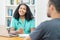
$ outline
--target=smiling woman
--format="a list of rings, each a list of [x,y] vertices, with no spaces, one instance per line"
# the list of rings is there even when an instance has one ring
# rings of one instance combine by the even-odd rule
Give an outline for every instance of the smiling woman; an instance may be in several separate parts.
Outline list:
[[[35,26],[35,21],[31,11],[30,10],[29,6],[23,3],[21,4],[17,7],[15,11],[12,19],[11,26],[10,33],[14,34],[18,33],[19,34],[28,34],[34,30]]]

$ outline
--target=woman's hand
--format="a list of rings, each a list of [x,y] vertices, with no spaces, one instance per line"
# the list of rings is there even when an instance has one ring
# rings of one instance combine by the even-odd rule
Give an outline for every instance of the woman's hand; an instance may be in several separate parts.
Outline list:
[[[33,32],[35,29],[36,28],[31,28],[31,32]]]
[[[21,27],[18,31],[17,29],[18,34],[24,34],[24,31]]]
[[[24,30],[21,28],[16,31],[15,30],[13,27],[10,29],[10,33],[13,34],[24,34]]]

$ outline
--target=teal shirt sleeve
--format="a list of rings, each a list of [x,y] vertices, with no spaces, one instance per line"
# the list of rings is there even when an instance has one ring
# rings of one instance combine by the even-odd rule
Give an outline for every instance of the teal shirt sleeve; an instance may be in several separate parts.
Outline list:
[[[19,21],[18,22],[15,18],[12,18],[11,23],[11,27],[12,27],[16,30],[20,30],[18,29],[23,28],[24,29],[22,24],[18,23]],[[21,22],[21,19],[20,21]]]
[[[31,22],[31,26],[30,24],[31,27],[29,28],[35,28],[35,19],[32,19]]]
[[[17,28],[15,27],[16,23],[16,21],[15,23],[16,19],[12,18],[10,27]]]

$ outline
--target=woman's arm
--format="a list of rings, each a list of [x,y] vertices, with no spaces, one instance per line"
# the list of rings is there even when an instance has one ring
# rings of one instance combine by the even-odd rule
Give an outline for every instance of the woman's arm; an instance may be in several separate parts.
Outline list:
[[[16,32],[14,28],[12,26],[10,29],[10,33],[12,34],[16,34]]]
[[[33,19],[31,20],[31,24],[30,28],[31,32],[35,30],[35,20]]]
[[[17,33],[20,34],[24,34],[24,30],[21,28],[17,30]]]
[[[10,33],[15,34],[23,34],[24,32],[25,31],[21,28],[17,30],[15,30],[12,26],[10,29]]]

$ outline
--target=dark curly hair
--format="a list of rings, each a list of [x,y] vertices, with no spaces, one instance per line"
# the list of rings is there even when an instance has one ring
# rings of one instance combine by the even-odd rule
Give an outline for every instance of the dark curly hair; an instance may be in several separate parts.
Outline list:
[[[26,7],[26,11],[27,11],[25,15],[25,19],[28,21],[32,20],[34,18],[30,9],[29,6],[24,3],[20,4],[19,4],[14,13],[13,17],[17,20],[19,20],[20,14],[19,16],[18,9],[19,9],[21,5],[25,5]]]

